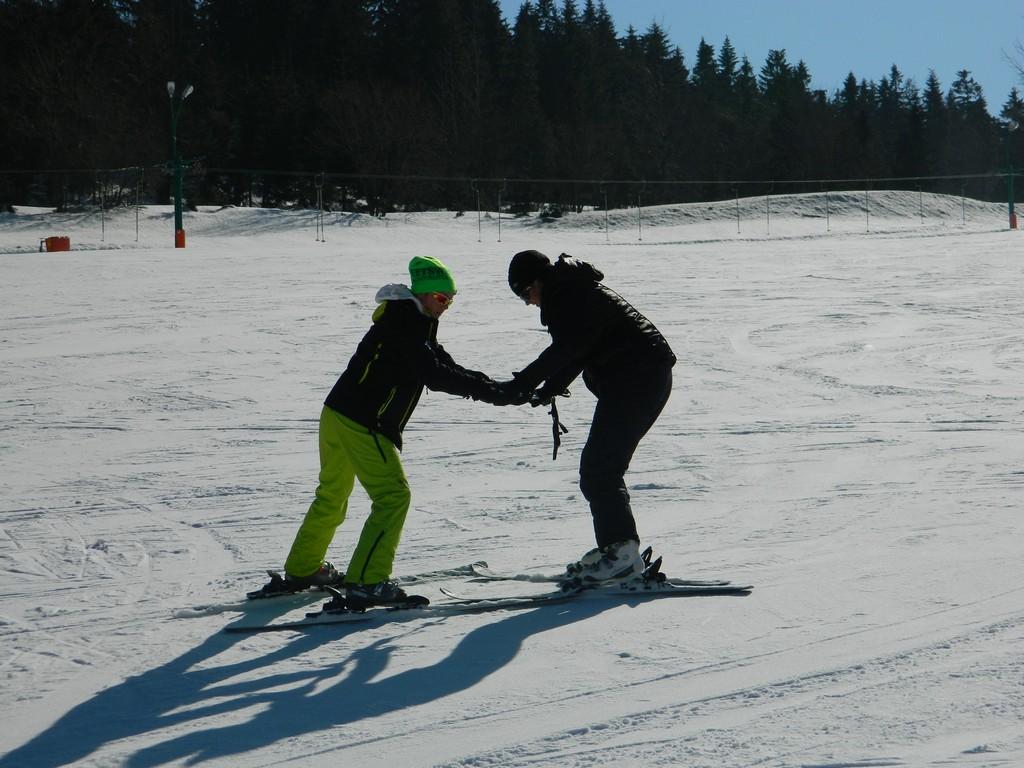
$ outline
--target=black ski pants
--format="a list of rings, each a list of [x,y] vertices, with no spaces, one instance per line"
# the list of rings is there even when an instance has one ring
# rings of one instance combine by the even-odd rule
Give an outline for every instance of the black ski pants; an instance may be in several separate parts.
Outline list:
[[[580,489],[590,505],[598,547],[631,539],[639,541],[637,530],[624,477],[637,446],[660,415],[671,393],[672,383],[671,365],[666,364],[635,367],[614,380],[601,382],[597,404],[587,441],[582,453],[580,469]]]

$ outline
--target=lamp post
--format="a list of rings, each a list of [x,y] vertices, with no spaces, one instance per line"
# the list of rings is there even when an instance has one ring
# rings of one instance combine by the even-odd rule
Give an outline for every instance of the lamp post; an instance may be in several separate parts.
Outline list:
[[[1017,218],[1015,212],[1014,185],[1014,172],[1011,147],[1011,138],[1013,133],[1019,127],[1017,122],[1011,119],[1006,122],[1006,141],[1007,173],[1008,171],[1007,183],[1009,229],[1017,229]]]
[[[174,179],[173,185],[174,203],[174,214],[175,248],[185,248],[185,235],[183,227],[182,208],[182,166],[177,147],[177,126],[181,108],[184,101],[195,90],[192,85],[186,86],[179,98],[175,100],[176,86],[175,81],[168,81],[167,90],[170,99],[171,115],[172,160]]]

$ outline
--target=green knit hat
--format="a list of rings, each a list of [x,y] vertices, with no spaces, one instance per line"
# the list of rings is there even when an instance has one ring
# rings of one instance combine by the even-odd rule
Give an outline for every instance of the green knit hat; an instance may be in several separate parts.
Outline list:
[[[410,262],[409,267],[412,293],[417,294],[436,292],[454,295],[457,291],[455,282],[448,268],[437,258],[416,256]]]

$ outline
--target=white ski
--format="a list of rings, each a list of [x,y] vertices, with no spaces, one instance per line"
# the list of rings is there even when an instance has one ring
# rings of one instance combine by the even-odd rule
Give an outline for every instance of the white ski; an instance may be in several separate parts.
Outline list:
[[[486,561],[476,561],[469,566],[475,578],[491,581],[518,581],[540,583],[561,583],[566,577],[566,573],[552,574],[524,573],[502,572],[491,569]],[[732,584],[727,580],[709,580],[674,578],[666,578],[665,582],[677,586],[710,587],[722,587]]]

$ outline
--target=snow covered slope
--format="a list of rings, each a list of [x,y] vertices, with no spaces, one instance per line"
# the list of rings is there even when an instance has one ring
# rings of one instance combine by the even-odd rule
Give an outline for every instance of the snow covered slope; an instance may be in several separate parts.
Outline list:
[[[221,208],[186,214],[189,248],[173,250],[170,208],[146,208],[137,214],[24,210],[0,218],[0,766],[536,766],[632,765],[739,766],[1024,765],[1024,572],[1021,494],[1024,489],[1024,331],[1021,291],[1024,239],[1004,229],[1005,206],[893,191],[841,198],[816,195],[742,201],[739,226],[734,202],[616,212],[570,215],[552,223],[504,218],[467,212],[369,217],[329,212],[326,243],[318,243],[312,213]],[[439,334],[457,361],[505,379],[547,343],[536,312],[511,295],[504,276],[510,255],[525,247],[586,258],[663,330],[679,357],[672,399],[627,475],[642,534],[676,575],[756,583],[751,597],[658,601],[586,601],[519,611],[429,619],[406,614],[386,625],[325,627],[302,634],[232,635],[220,631],[231,623],[298,615],[317,598],[262,604],[242,616],[237,601],[282,561],[316,484],[316,421],[322,401],[367,326],[378,286],[403,279],[409,257],[436,254],[453,268],[461,291]],[[395,575],[451,568],[481,558],[504,570],[552,570],[590,548],[593,534],[575,471],[594,401],[579,381],[559,411],[570,431],[552,463],[550,421],[543,409],[495,408],[434,392],[425,395],[407,430],[404,460],[414,496]],[[368,505],[359,489],[330,554],[344,568]],[[422,585],[433,600],[443,585],[480,593],[498,587],[450,578]],[[74,251],[37,253],[40,238],[67,234]]]

